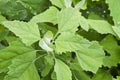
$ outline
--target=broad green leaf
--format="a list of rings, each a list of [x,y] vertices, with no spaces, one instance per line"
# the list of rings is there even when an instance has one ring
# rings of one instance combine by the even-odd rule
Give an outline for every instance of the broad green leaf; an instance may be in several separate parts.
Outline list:
[[[71,72],[69,68],[65,63],[58,59],[55,59],[55,64],[54,69],[56,73],[57,79],[58,80],[72,80],[72,76]]]
[[[105,55],[103,50],[102,47],[97,43],[99,42],[92,42],[93,44],[89,47],[87,48],[83,47],[81,48],[77,51],[75,51],[77,56],[78,61],[81,66],[83,69],[83,70],[90,71],[94,73],[96,73],[99,68],[100,67],[101,67],[103,63],[104,55]]]
[[[90,77],[86,74],[85,73],[82,69],[78,63],[72,63],[70,66],[71,69],[74,77],[75,77],[76,80],[91,80]]]
[[[111,56],[106,56],[104,60],[104,65],[109,67],[113,66],[117,66],[117,62],[118,64],[120,61],[120,46],[118,45],[116,40],[113,36],[109,35],[108,36],[104,38],[101,42],[101,44],[105,50],[106,52],[107,50],[107,53]]]
[[[60,8],[64,8],[71,7],[72,1],[70,0],[50,0],[52,4]]]
[[[32,52],[28,52],[23,54],[19,56],[18,56],[12,60],[12,64],[8,67],[9,69],[8,75],[6,76],[4,80],[40,80],[39,76],[37,72],[34,64],[34,60],[36,57],[35,51],[30,51]]]
[[[113,30],[120,39],[120,27],[112,26]]]
[[[110,14],[113,18],[115,26],[120,26],[120,15],[119,17],[120,13],[120,9],[119,4],[120,4],[120,0],[106,0],[106,4],[107,2],[110,10]]]
[[[54,7],[50,7],[50,8],[46,10],[46,11],[35,16],[31,19],[31,22],[37,23],[44,22],[50,22],[54,24],[58,23],[57,22],[57,13],[60,11],[56,10],[58,9]]]
[[[8,29],[14,33],[15,33],[15,35],[21,38],[23,42],[24,43],[28,46],[29,46],[35,42],[39,40],[40,40],[40,35],[39,30],[37,24],[29,22],[28,23],[24,22],[16,21],[6,21],[2,23],[4,24],[4,26],[8,28]]]
[[[112,77],[109,72],[101,69],[99,70],[98,71],[93,77],[92,80],[112,80]]]
[[[0,51],[0,73],[7,70],[8,66],[11,65],[12,58],[13,59],[16,57],[25,53],[33,51],[33,49],[29,47],[27,47],[22,43],[19,41],[14,41],[9,44],[10,46],[1,50]]]
[[[77,9],[71,8],[65,8],[67,9],[63,9],[58,15],[57,22],[58,20],[58,31],[59,33],[64,32],[69,32],[67,31],[72,32],[78,31],[77,30],[78,25],[79,27],[79,21],[80,23],[79,19],[81,18],[81,14]]]
[[[71,53],[71,51],[80,50],[81,47],[89,47],[91,44],[89,41],[78,35],[73,34],[69,33],[62,33],[56,40],[55,42],[56,46],[56,50],[61,53],[64,52],[70,51]]]
[[[115,34],[112,28],[112,24],[111,26],[107,21],[101,20],[94,20],[88,19],[88,24],[91,26],[89,27],[95,30],[99,33],[104,34],[108,34],[109,33],[115,35]]]

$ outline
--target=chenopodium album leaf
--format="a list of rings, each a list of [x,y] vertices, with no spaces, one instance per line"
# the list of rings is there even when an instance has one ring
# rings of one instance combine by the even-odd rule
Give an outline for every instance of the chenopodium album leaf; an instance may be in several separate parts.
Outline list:
[[[34,63],[34,61],[36,57],[35,51],[30,51],[32,52],[27,52],[23,54],[18,56],[12,60],[12,64],[8,67],[9,69],[8,73],[6,74],[8,74],[5,78],[4,80],[40,80],[40,79],[35,66]]]
[[[58,9],[54,7],[51,7],[45,11],[44,12],[39,14],[35,16],[31,19],[31,22],[37,23],[46,22],[50,22],[54,24],[58,23],[57,22],[57,15],[59,11]]]
[[[103,63],[103,59],[105,54],[103,49],[102,48],[99,44],[99,43],[95,41],[91,42],[90,42],[82,37],[81,36],[69,33],[62,33],[56,40],[55,45],[56,43],[56,51],[60,52],[58,53],[67,52],[72,52],[72,51],[76,52],[77,57],[78,61],[83,69],[87,71],[93,71],[91,72],[96,73],[99,67],[101,67],[101,66]]]
[[[103,63],[103,60],[105,56],[104,50],[102,48],[98,43],[99,42],[92,42],[92,45],[87,48],[85,47],[81,47],[78,51],[74,51],[76,52],[76,54],[78,61],[83,69],[87,71],[92,71],[90,72],[96,73],[100,66],[101,67]]]
[[[12,59],[18,56],[28,52],[33,51],[33,49],[29,47],[26,47],[22,42],[18,41],[14,41],[12,42],[8,45],[10,46],[4,49],[0,50],[0,72],[2,72],[6,70],[11,63]]]
[[[81,14],[77,9],[71,8],[65,8],[67,9],[62,9],[59,13],[57,18],[58,24],[58,33],[64,32],[68,31],[73,33],[78,30],[77,28],[79,25],[79,21],[80,23],[79,19],[81,19]]]
[[[18,41],[14,41],[10,43],[10,46],[4,49],[0,50],[0,72],[5,72],[3,71],[9,70],[7,74],[9,75],[6,75],[4,80],[40,80],[34,64],[34,62],[33,64],[35,57],[36,59],[36,54],[34,49],[30,47],[26,47],[22,42]],[[25,58],[26,57],[28,58]]]
[[[109,34],[116,35],[112,28],[112,25],[107,22],[108,21],[102,20],[96,20],[88,19],[87,21],[90,26],[90,28],[96,30],[98,33],[103,34]]]
[[[23,42],[24,43],[28,46],[29,46],[35,42],[39,40],[40,40],[40,35],[38,27],[38,25],[34,23],[30,22],[26,23],[28,22],[24,22],[20,21],[22,22],[18,21],[5,21],[4,20],[3,25],[11,31],[17,36],[21,38]]]

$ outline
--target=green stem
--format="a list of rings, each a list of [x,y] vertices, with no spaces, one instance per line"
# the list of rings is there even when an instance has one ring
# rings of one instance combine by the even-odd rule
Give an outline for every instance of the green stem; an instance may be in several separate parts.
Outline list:
[[[36,58],[35,58],[33,62],[34,62],[40,58],[45,56],[49,54],[45,54],[40,56]]]

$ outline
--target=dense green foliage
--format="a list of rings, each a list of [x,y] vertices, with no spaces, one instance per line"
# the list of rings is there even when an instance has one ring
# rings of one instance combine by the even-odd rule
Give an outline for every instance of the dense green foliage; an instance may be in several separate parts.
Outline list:
[[[120,0],[0,0],[0,80],[120,80],[120,15],[120,10],[119,3],[120,5]]]

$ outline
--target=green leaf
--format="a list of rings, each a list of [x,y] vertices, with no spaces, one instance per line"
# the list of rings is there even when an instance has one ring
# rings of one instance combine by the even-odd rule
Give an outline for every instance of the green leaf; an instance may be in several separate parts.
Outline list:
[[[104,38],[101,42],[101,44],[105,50],[106,51],[108,52],[106,53],[110,55],[108,56],[106,56],[104,60],[104,65],[109,67],[113,66],[117,66],[117,62],[118,64],[120,61],[120,53],[119,55],[120,50],[120,46],[118,45],[116,40],[113,36],[109,35],[108,36]]]
[[[25,53],[33,51],[33,49],[29,47],[27,47],[22,43],[19,41],[14,41],[9,44],[10,46],[1,50],[0,51],[0,73],[6,71],[9,65],[11,65],[12,58],[13,59],[16,57]]]
[[[5,80],[40,80],[39,76],[37,72],[34,64],[34,60],[36,57],[35,51],[30,51],[32,52],[28,52],[23,54],[19,56],[18,56],[12,60],[12,64],[8,67],[9,69],[8,75],[5,77]],[[26,57],[28,58],[25,58]]]
[[[72,1],[70,0],[50,0],[52,4],[60,8],[62,8],[71,7]]]
[[[91,80],[89,76],[86,74],[85,73],[82,69],[78,63],[72,63],[70,66],[72,70],[73,74],[74,77],[75,75],[75,79],[78,80]]]
[[[4,22],[3,23],[5,27],[6,27],[14,33],[15,33],[15,35],[21,38],[23,42],[24,43],[28,46],[29,46],[35,42],[39,40],[40,40],[40,35],[38,27],[38,25],[34,23],[28,22],[29,23],[17,21],[6,21]]]
[[[120,0],[106,0],[106,3],[108,3],[110,11],[110,14],[113,18],[115,26],[120,26],[120,15],[119,17],[120,13],[120,9],[119,4],[120,4]]]
[[[57,22],[58,20],[58,31],[59,33],[64,32],[68,32],[66,31],[73,32],[77,31],[77,29],[78,25],[79,27],[79,21],[80,23],[79,19],[81,18],[81,14],[77,9],[71,8],[65,8],[67,9],[63,9],[58,15]]]
[[[104,34],[109,34],[107,33],[111,34],[116,35],[113,30],[112,28],[112,24],[111,26],[107,21],[101,20],[94,20],[88,19],[88,24],[91,26],[89,27],[95,30],[99,33]]]
[[[101,69],[99,70],[98,71],[93,77],[92,80],[112,80],[112,77],[109,72]]]
[[[59,59],[55,59],[55,64],[54,69],[56,73],[57,79],[58,80],[72,80],[72,75],[70,70],[68,66],[60,60]]]
[[[78,35],[73,34],[65,32],[66,33],[63,33],[57,38],[55,42],[56,46],[56,50],[61,53],[64,52],[70,51],[71,53],[71,51],[80,50],[81,47],[89,47],[91,44],[89,41]]]
[[[46,11],[35,16],[31,19],[31,22],[37,23],[44,22],[50,22],[54,24],[58,23],[57,22],[57,13],[60,11],[56,10],[58,9],[54,7],[50,7],[50,8],[46,10]]]
[[[75,51],[77,56],[78,61],[82,68],[87,71],[92,71],[90,72],[96,73],[99,67],[101,67],[103,63],[104,55],[105,55],[103,50],[102,47],[97,43],[99,42],[92,42],[92,45],[87,48],[83,47],[81,48],[77,51]]]

